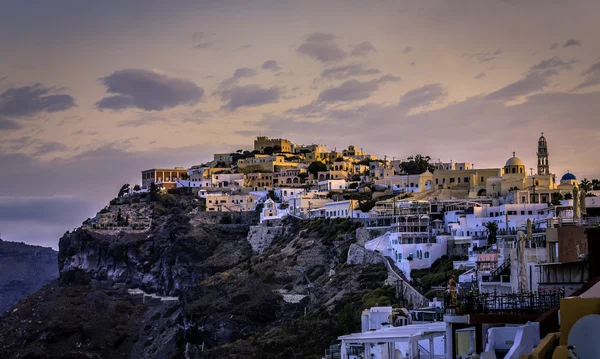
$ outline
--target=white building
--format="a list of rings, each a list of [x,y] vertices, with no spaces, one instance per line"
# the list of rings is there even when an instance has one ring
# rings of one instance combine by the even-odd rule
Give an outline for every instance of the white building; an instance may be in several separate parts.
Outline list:
[[[328,203],[333,201],[331,199],[323,198],[315,198],[309,194],[304,196],[296,197],[288,200],[288,210],[289,214],[300,217],[308,218],[311,210],[320,208],[324,207]]]
[[[389,232],[384,235],[370,241],[365,244],[365,248],[372,251],[378,251],[382,254],[394,260],[397,267],[402,270],[406,277],[410,280],[410,270],[415,269],[430,268],[433,262],[438,259],[447,254],[447,236],[440,236],[429,241],[422,241],[421,238],[414,237],[407,233]]]
[[[296,198],[302,196],[306,194],[306,190],[302,188],[295,188],[281,187],[279,188],[275,188],[274,191],[275,197],[281,202],[287,202],[291,199]]]
[[[326,203],[324,207],[325,214],[325,218],[349,218],[353,217],[352,215],[352,211],[357,208],[358,204],[356,200],[344,200],[346,201],[341,201]]]
[[[282,219],[288,216],[288,212],[285,210],[278,209],[276,204],[273,200],[269,198],[264,202],[264,206],[260,214],[260,224],[267,220]]]
[[[317,185],[318,185],[319,190],[330,191],[343,191],[348,190],[350,183],[352,183],[344,179],[332,179],[328,180],[318,181]]]

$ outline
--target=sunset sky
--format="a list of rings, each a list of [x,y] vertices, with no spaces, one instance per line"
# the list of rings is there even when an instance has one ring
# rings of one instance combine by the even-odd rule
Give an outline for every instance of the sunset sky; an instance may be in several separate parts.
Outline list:
[[[551,171],[561,177],[568,169],[580,178],[600,178],[600,21],[600,0],[447,0],[391,1],[385,0],[207,1],[117,0],[96,1],[64,0],[42,1],[21,0],[0,2],[0,232],[3,239],[57,247],[60,236],[94,214],[114,196],[123,183],[140,183],[140,170],[161,166],[190,166],[212,159],[212,153],[251,149],[254,136],[284,137],[301,144],[317,143],[339,149],[354,144],[375,155],[402,158],[419,152],[444,161],[474,162],[476,168],[502,167],[514,150],[528,168],[535,167],[536,142],[542,130],[548,139]]]

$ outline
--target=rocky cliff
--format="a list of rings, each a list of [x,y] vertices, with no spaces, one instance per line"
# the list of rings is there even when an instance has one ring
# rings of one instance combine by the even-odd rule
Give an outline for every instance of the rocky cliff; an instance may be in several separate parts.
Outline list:
[[[362,308],[397,303],[394,288],[383,285],[388,275],[385,266],[361,261],[354,265],[345,263],[358,225],[348,220],[312,221],[285,220],[277,225],[277,231],[256,227],[257,213],[207,213],[199,211],[201,205],[193,195],[181,194],[163,196],[157,203],[143,198],[117,202],[102,211],[105,215],[111,213],[152,213],[146,229],[116,228],[105,221],[99,230],[96,219],[89,220],[95,227],[82,228],[61,237],[58,261],[61,278],[20,303],[13,310],[0,318],[0,357],[87,358],[277,358],[281,357],[320,358],[323,351],[339,335],[358,329]],[[118,206],[127,206],[128,210],[119,210]]]
[[[27,245],[23,243],[9,242],[0,239],[0,314],[9,309],[20,300],[38,290],[44,285],[58,277],[57,252],[49,248],[37,246]]]

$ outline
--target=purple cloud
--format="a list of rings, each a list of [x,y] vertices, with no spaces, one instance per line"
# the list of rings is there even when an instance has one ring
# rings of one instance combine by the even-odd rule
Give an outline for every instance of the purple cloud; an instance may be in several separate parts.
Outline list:
[[[64,94],[53,94],[59,90],[54,87],[46,87],[39,83],[35,85],[15,88],[10,88],[4,91],[0,96],[0,115],[8,117],[18,117],[31,116],[43,112],[51,113],[65,111],[76,106],[75,100],[72,96]]]
[[[372,52],[377,52],[376,48],[374,46],[371,42],[367,41],[365,41],[355,46],[352,50],[349,55],[352,56],[363,56],[367,55]]]
[[[281,68],[275,60],[268,60],[264,62],[261,67],[264,70],[266,70],[274,72],[281,70]]]
[[[103,98],[95,104],[99,110],[123,110],[129,108],[138,108],[147,111],[160,111],[182,105],[195,105],[204,97],[204,89],[198,86],[190,80],[173,77],[151,71],[140,69],[119,70],[100,80],[107,87],[107,92],[116,95]]]
[[[295,50],[301,54],[310,57],[322,63],[329,63],[338,62],[344,59],[349,55],[339,47],[334,41],[335,37],[331,34],[318,33],[314,33],[307,36],[303,44],[302,44]]]
[[[406,110],[427,106],[436,103],[441,103],[446,96],[447,93],[442,85],[438,83],[428,84],[416,89],[411,90],[407,92],[400,98],[399,107]]]
[[[327,78],[338,79],[343,79],[355,76],[368,75],[375,75],[380,73],[381,71],[375,68],[367,69],[364,68],[363,65],[357,64],[351,64],[347,65],[339,66],[326,69],[321,72],[321,77]]]
[[[281,90],[277,87],[263,88],[258,85],[248,85],[246,86],[236,87],[221,92],[221,99],[228,102],[221,107],[232,112],[241,107],[255,107],[267,104],[278,102]]]

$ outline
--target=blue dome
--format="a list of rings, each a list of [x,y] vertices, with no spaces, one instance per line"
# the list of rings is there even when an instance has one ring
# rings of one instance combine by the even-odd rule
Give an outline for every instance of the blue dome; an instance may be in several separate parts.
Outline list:
[[[561,181],[576,180],[576,176],[571,173],[568,172],[562,176]]]

